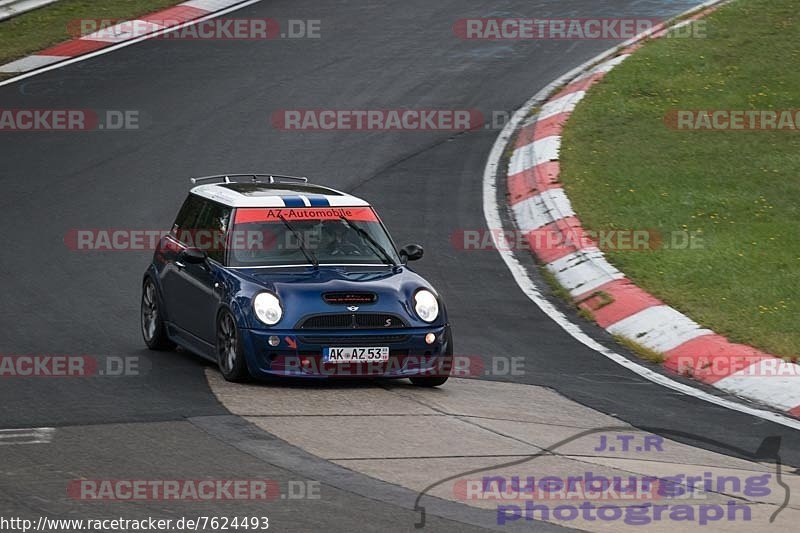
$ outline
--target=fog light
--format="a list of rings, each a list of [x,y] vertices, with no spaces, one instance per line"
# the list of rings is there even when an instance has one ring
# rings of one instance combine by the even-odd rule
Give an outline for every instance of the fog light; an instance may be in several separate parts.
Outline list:
[[[427,333],[425,337],[425,342],[429,345],[433,344],[436,340],[436,335],[433,333]]]
[[[279,345],[280,343],[280,338],[274,335],[269,337],[268,342],[270,346],[275,347]]]

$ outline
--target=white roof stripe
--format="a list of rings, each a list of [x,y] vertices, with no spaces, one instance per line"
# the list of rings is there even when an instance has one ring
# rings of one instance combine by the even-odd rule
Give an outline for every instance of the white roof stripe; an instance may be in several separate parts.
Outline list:
[[[245,207],[286,207],[282,195],[266,196],[248,196],[215,184],[207,184],[194,187],[191,191],[195,195],[215,201],[234,208]],[[325,198],[332,207],[368,207],[370,204],[362,199],[341,192],[341,195],[317,195]],[[300,197],[306,207],[311,207],[311,202],[307,196],[303,195],[301,189],[288,196]]]

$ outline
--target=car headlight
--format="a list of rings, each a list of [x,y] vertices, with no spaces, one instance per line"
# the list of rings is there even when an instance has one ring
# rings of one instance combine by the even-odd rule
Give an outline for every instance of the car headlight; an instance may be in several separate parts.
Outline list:
[[[415,301],[415,310],[418,316],[424,321],[429,323],[435,321],[439,314],[439,306],[436,298],[429,290],[422,289],[417,292],[414,297]]]
[[[262,292],[255,297],[253,304],[255,313],[259,320],[268,325],[273,325],[280,321],[282,317],[283,311],[278,298],[274,294],[267,292]]]

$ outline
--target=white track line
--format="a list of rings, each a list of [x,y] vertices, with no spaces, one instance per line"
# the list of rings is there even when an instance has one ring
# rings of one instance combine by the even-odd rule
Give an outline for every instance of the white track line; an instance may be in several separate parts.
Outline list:
[[[4,81],[0,82],[0,87],[31,77],[72,64],[83,61],[150,39],[197,24],[257,3],[263,0],[250,0],[239,4],[236,4],[230,7],[181,24],[168,27],[150,34],[116,44],[85,54],[68,59],[61,62],[19,75]]]
[[[499,230],[504,230],[497,201],[497,173],[502,156],[507,145],[516,130],[533,108],[541,104],[554,90],[568,82],[590,67],[639,40],[643,36],[653,33],[649,31],[603,53],[564,75],[546,87],[527,102],[521,109],[517,110],[498,136],[490,154],[485,168],[483,180],[483,198],[484,216],[498,252],[511,272],[516,282],[525,295],[566,332],[581,343],[649,381],[679,392],[719,406],[750,415],[794,429],[800,430],[800,421],[777,413],[753,407],[713,395],[699,389],[675,381],[664,375],[649,369],[605,347],[584,332],[544,297],[525,269],[512,252],[498,242]],[[722,0],[710,0],[686,12],[682,16],[698,11],[720,2]]]
[[[42,444],[51,442],[55,432],[55,428],[45,427],[40,428],[10,429],[0,429],[0,446],[7,445]]]

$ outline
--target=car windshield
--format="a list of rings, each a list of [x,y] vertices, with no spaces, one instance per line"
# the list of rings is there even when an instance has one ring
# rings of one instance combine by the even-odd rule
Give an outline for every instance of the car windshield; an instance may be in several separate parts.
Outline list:
[[[236,212],[231,234],[228,240],[228,265],[235,267],[248,267],[320,264],[398,264],[399,260],[395,248],[374,211],[368,207],[350,207],[346,208],[239,208]]]

